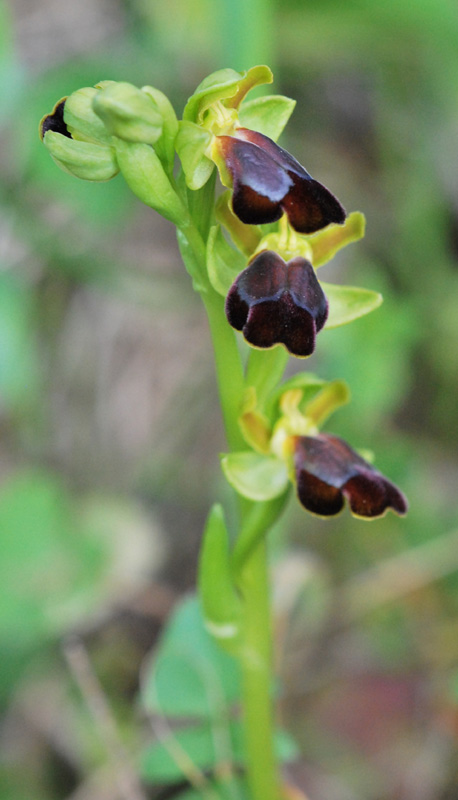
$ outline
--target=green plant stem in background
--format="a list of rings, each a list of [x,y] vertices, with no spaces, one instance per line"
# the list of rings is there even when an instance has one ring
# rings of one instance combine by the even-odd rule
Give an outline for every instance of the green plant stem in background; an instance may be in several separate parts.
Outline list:
[[[218,54],[221,64],[234,64],[237,69],[247,69],[253,64],[269,64],[273,70],[275,63],[273,43],[275,39],[273,17],[274,8],[272,0],[218,0],[220,24],[217,26],[221,33],[220,50]]]

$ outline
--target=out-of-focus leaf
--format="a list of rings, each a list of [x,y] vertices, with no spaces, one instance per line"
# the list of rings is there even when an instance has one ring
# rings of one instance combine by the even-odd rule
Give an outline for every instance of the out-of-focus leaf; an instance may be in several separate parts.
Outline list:
[[[240,697],[240,675],[237,661],[221,650],[205,628],[198,600],[193,596],[188,598],[178,607],[170,621],[146,673],[142,689],[142,698],[145,708],[149,711],[171,716],[213,717],[226,712],[228,705],[234,703]]]
[[[141,773],[143,778],[153,783],[170,783],[186,777],[186,766],[180,758],[180,750],[184,751],[195,766],[202,770],[217,768],[219,764],[243,765],[245,758],[243,730],[240,720],[231,720],[213,728],[210,724],[185,728],[170,734],[161,741],[145,749],[141,759]],[[280,762],[292,761],[298,754],[298,748],[292,737],[283,731],[277,731],[275,735],[275,748]]]

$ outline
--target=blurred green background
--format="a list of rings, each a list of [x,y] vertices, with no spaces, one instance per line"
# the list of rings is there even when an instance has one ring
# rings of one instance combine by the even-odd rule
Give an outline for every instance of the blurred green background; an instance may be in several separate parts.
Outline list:
[[[180,263],[172,227],[134,199],[121,180],[93,186],[60,173],[37,138],[38,121],[61,96],[105,78],[155,85],[169,95],[178,111],[206,73],[227,65],[239,70],[267,62],[275,72],[274,92],[294,97],[298,104],[282,143],[350,209],[367,214],[367,238],[343,251],[322,273],[323,280],[364,286],[384,292],[383,308],[350,326],[320,334],[318,350],[308,364],[323,377],[347,379],[354,401],[332,419],[332,431],[375,453],[377,466],[406,491],[412,509],[404,521],[391,515],[367,525],[348,516],[324,523],[292,506],[273,538],[276,612],[282,724],[296,736],[304,756],[290,771],[312,800],[458,800],[458,268],[458,7],[455,0],[320,1],[263,0],[84,0],[0,1],[0,471],[0,547],[1,745],[0,794],[3,800],[110,800],[155,796],[153,787],[143,786],[141,795],[120,790],[110,765],[116,744],[135,758],[147,736],[136,699],[139,670],[173,604],[194,585],[199,538],[210,500],[225,493],[216,465],[223,444],[206,321]],[[91,713],[91,679],[101,681],[95,692],[110,708]]]

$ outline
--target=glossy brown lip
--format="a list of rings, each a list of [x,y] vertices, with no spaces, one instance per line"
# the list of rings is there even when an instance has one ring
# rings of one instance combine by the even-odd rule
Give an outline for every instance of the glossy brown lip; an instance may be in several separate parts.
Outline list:
[[[311,512],[324,517],[330,516],[340,513],[347,499],[352,513],[356,516],[370,519],[383,516],[390,509],[402,516],[407,512],[408,506],[406,498],[398,488],[361,457],[343,440],[338,437],[324,434],[314,437],[297,437],[295,445],[295,466],[298,497],[302,505]]]
[[[283,344],[289,352],[298,357],[307,357],[314,351],[317,332],[324,326],[328,312],[328,304],[311,264],[300,256],[286,263],[276,252],[264,251],[258,255],[238,277],[231,288],[226,301],[226,313],[229,323],[235,328],[242,331],[246,340],[255,347],[269,348],[277,344]]]
[[[339,201],[325,186],[314,179],[297,160],[268,137],[241,127],[234,136],[217,136],[217,146],[232,180],[234,213],[246,224],[261,224],[274,222],[286,213],[293,228],[300,233],[309,234],[317,231],[332,223],[342,224],[345,220],[346,213]]]

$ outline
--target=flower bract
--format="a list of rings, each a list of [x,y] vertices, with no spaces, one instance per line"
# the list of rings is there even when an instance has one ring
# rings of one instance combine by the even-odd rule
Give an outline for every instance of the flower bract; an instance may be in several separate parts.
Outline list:
[[[309,234],[319,230],[332,223],[343,224],[347,215],[339,201],[324,185],[315,180],[296,159],[267,136],[245,128],[237,128],[234,135],[220,135],[213,138],[212,157],[217,164],[223,184],[233,189],[233,211],[243,223],[250,224],[261,224],[276,222],[285,211],[292,227],[300,233]]]
[[[402,516],[407,512],[407,500],[397,487],[360,456],[344,441],[338,437],[327,434],[320,434],[316,436],[300,436],[295,438],[294,461],[298,498],[303,506],[312,513],[325,517],[338,514],[344,506],[346,499],[354,516],[365,518],[376,518],[382,516],[390,509]]]
[[[286,262],[274,251],[262,251],[237,278],[229,291],[226,302],[226,313],[229,323],[236,329],[242,331],[246,340],[255,347],[269,348],[277,344],[283,344],[289,352],[298,357],[310,356],[315,346],[316,333],[324,326],[328,312],[328,306],[326,298],[316,277],[312,265],[305,258],[298,257]]]

